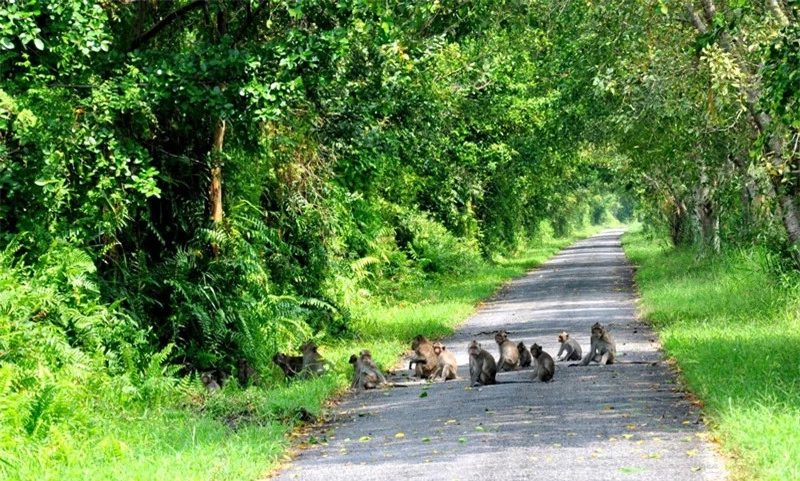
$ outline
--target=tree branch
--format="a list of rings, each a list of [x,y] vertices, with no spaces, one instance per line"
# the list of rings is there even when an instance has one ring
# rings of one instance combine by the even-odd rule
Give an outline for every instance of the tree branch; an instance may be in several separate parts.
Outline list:
[[[206,0],[195,0],[183,6],[170,13],[145,33],[133,40],[128,50],[128,52],[135,50],[155,36],[163,29],[175,20],[193,10],[201,7],[206,4]]]

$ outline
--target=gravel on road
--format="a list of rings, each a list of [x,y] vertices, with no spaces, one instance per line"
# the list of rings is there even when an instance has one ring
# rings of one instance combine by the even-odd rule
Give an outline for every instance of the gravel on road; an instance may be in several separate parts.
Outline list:
[[[727,479],[724,464],[704,428],[701,411],[678,384],[660,349],[656,333],[636,316],[636,297],[633,281],[634,268],[626,259],[620,244],[621,229],[607,231],[566,248],[541,267],[506,285],[443,342],[458,358],[460,379],[443,383],[418,383],[406,388],[388,388],[346,395],[331,411],[329,421],[314,433],[322,443],[294,452],[294,458],[276,473],[277,479],[326,480],[401,480],[409,479],[464,480],[531,479],[685,481]],[[497,358],[499,353],[493,332],[505,328],[514,342],[539,343],[554,359],[558,350],[557,334],[565,330],[588,352],[591,325],[600,321],[616,339],[618,363],[610,365],[569,366],[569,362],[558,362],[552,383],[531,382],[531,368],[498,374],[499,384],[470,389],[466,346],[474,338]]]

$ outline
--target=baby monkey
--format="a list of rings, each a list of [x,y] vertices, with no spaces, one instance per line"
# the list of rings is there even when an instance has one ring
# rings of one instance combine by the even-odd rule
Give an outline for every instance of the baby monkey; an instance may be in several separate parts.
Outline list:
[[[575,340],[570,338],[570,336],[565,330],[558,335],[558,341],[561,345],[557,355],[557,361],[564,361],[573,360],[577,361],[582,359],[582,350],[580,344]]]
[[[455,356],[451,352],[446,350],[445,346],[441,342],[437,342],[433,343],[433,350],[437,357],[437,369],[433,377],[442,381],[457,379],[457,364]]]
[[[532,357],[530,352],[523,342],[518,342],[517,347],[519,354],[519,367],[530,367],[532,363]]]

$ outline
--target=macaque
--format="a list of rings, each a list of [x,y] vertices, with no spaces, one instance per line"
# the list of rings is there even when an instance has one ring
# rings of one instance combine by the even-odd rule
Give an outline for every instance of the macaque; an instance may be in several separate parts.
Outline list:
[[[442,343],[437,341],[433,345],[433,350],[437,357],[437,369],[433,377],[442,381],[457,379],[457,363],[454,355],[449,350],[448,352]]]
[[[436,372],[437,366],[437,357],[434,352],[433,345],[423,335],[417,335],[412,341],[411,347],[415,352],[415,356],[409,361],[409,369],[412,369],[412,365],[416,364],[415,369],[415,375],[420,378],[430,378]]]
[[[496,383],[497,366],[493,357],[489,352],[485,351],[477,341],[473,340],[468,344],[469,364],[471,386],[476,386],[487,385]]]
[[[517,348],[519,355],[519,367],[530,367],[532,363],[532,357],[530,352],[523,342],[517,343]]]
[[[301,345],[300,349],[302,353],[302,371],[305,377],[323,374],[327,369],[327,364],[320,354],[317,351],[317,346],[312,340]]]
[[[530,351],[532,356],[536,362],[536,366],[532,377],[542,382],[549,382],[553,377],[555,369],[555,364],[552,357],[547,353],[542,350],[542,347],[535,343],[531,347]]]
[[[519,366],[519,353],[516,346],[512,341],[508,340],[508,333],[504,330],[500,330],[495,336],[495,340],[498,345],[500,356],[497,365],[499,371],[509,371],[515,369]]]
[[[598,362],[602,365],[614,363],[616,355],[616,347],[615,342],[612,337],[600,323],[596,323],[592,326],[591,335],[591,343],[589,353],[585,356],[580,364],[586,366],[592,361]]]
[[[239,358],[237,362],[237,379],[240,387],[247,387],[250,383],[252,379],[253,384],[258,384],[258,375],[255,369],[249,363],[245,358]]]
[[[352,354],[349,361],[354,367],[354,373],[353,380],[351,384],[351,388],[356,389],[372,389],[387,383],[384,376],[380,371],[372,358],[371,352],[365,349],[360,352],[358,356]]]
[[[281,367],[287,379],[293,377],[303,370],[303,356],[290,356],[278,351],[273,357],[273,362]]]
[[[582,350],[580,344],[575,340],[570,338],[569,334],[565,330],[558,335],[558,342],[562,344],[557,355],[557,361],[581,360],[582,354]]]
[[[204,372],[201,376],[201,380],[204,386],[208,392],[215,392],[220,390],[220,386],[214,376],[212,372]]]

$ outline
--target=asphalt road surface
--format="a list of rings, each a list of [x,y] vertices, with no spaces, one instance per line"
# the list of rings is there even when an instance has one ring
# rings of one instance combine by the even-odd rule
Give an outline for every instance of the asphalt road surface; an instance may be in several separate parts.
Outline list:
[[[277,472],[277,479],[326,480],[475,480],[524,479],[685,481],[726,479],[725,467],[713,444],[707,441],[700,411],[680,389],[668,365],[663,361],[656,334],[636,317],[632,267],[626,260],[619,241],[623,230],[609,230],[568,247],[541,267],[504,287],[449,338],[442,340],[458,358],[460,379],[443,383],[421,383],[405,388],[396,387],[350,394],[332,409],[330,422],[316,430],[314,438],[321,443],[295,450],[294,459]],[[505,328],[514,342],[538,343],[555,358],[558,350],[557,334],[565,329],[588,352],[591,325],[597,322],[604,324],[617,341],[618,364],[610,365],[570,366],[565,362],[558,363],[552,383],[532,382],[530,368],[498,374],[498,385],[469,389],[466,347],[475,338],[497,359],[499,352],[492,333]]]

